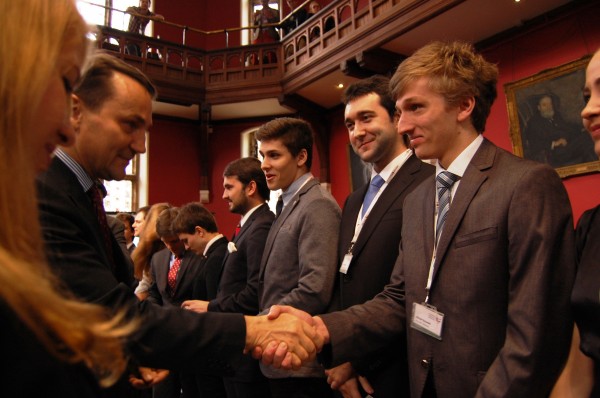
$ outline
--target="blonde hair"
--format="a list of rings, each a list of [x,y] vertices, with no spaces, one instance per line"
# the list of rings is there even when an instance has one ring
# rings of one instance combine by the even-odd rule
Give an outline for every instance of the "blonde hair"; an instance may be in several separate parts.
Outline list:
[[[7,55],[3,58],[0,73],[0,216],[4,227],[0,228],[0,298],[37,337],[49,352],[61,359],[72,363],[83,362],[96,374],[102,385],[109,385],[115,382],[125,369],[126,361],[123,354],[122,339],[136,328],[133,323],[124,324],[122,315],[110,320],[102,307],[77,301],[58,291],[56,278],[51,273],[44,257],[42,237],[39,222],[34,181],[36,170],[32,157],[34,121],[32,117],[38,107],[51,78],[55,74],[59,57],[66,43],[81,44],[82,55],[86,50],[87,26],[77,11],[74,0],[21,0],[17,1],[0,1],[0,53]]]
[[[145,223],[143,233],[141,234],[139,244],[132,254],[132,259],[134,263],[134,274],[138,281],[142,279],[144,272],[150,277],[150,261],[153,254],[161,250],[165,247],[157,233],[156,228],[157,219],[161,212],[173,206],[167,203],[158,203],[151,206],[145,217]]]
[[[396,99],[400,97],[410,84],[421,78],[429,78],[429,88],[444,97],[448,105],[456,105],[462,100],[471,96],[475,98],[475,106],[471,116],[471,120],[475,129],[480,133],[484,131],[487,118],[497,94],[496,86],[498,78],[498,70],[497,66],[485,60],[480,54],[476,53],[472,45],[468,43],[459,41],[451,42],[434,41],[419,49],[400,64],[390,80],[390,89],[392,96]]]

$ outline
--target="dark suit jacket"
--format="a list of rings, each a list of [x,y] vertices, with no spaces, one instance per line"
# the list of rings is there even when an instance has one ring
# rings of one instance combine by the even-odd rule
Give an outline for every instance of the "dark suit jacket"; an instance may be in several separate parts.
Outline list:
[[[156,253],[152,256],[150,264],[153,282],[149,289],[149,295],[147,299],[158,305],[181,307],[180,306],[182,302],[193,298],[193,288],[202,271],[202,258],[188,250],[184,252],[178,272],[177,272],[175,293],[172,297],[168,290],[168,279],[169,267],[172,254],[170,250],[166,248]]]
[[[0,319],[2,319],[2,326],[0,330],[0,348],[3,363],[0,375],[2,397],[36,398],[43,397],[86,398],[102,396],[97,380],[83,364],[69,364],[51,354],[29,327],[6,305],[5,300],[0,300]]]
[[[339,272],[334,289],[331,311],[340,310],[367,301],[380,293],[389,281],[398,253],[398,247],[401,239],[402,211],[403,202],[407,195],[426,179],[433,176],[435,167],[423,162],[413,155],[402,166],[382,193],[373,207],[352,249],[353,257],[347,274]],[[406,360],[406,343],[399,338],[393,345],[385,348],[378,353],[353,362],[354,368],[361,374],[365,375],[379,396],[386,397],[397,397],[408,396],[408,372]],[[353,192],[347,199],[342,214],[338,252],[340,263],[349,249],[355,230],[356,221],[369,184]]]
[[[267,204],[263,204],[250,215],[239,232],[232,241],[236,247],[236,251],[231,253],[226,252],[223,262],[222,274],[216,299],[212,300],[208,307],[209,311],[242,313],[248,315],[256,315],[258,311],[258,276],[262,254],[268,233],[274,219],[274,215]]]
[[[91,203],[75,176],[58,158],[54,158],[48,171],[41,174],[37,181],[40,217],[50,265],[65,285],[77,296],[86,301],[97,303],[116,311],[125,309],[130,316],[142,319],[139,330],[129,339],[128,347],[133,357],[144,365],[160,368],[175,368],[184,366],[230,370],[225,361],[236,356],[245,346],[245,322],[240,314],[197,314],[176,308],[163,308],[146,301],[140,302],[129,287],[130,278],[120,249],[114,249],[116,264],[110,264],[104,249],[100,227]]]
[[[133,244],[131,250],[128,249],[126,243],[124,233],[125,226],[122,221],[113,216],[107,216],[107,221],[108,225],[116,240],[121,250],[124,254],[123,259],[127,263],[129,271],[130,278],[132,279],[132,286],[137,285],[137,281],[133,277],[134,270],[134,266],[133,262],[131,258],[131,253],[135,247]]]
[[[205,256],[201,256],[201,264],[200,262],[201,271],[195,281],[193,292],[193,299],[204,300],[210,300],[216,297],[223,266],[223,262],[227,252],[228,239],[224,237],[221,237],[210,246]]]
[[[211,300],[208,307],[208,311],[242,313],[248,315],[256,315],[258,311],[258,277],[261,258],[268,233],[275,216],[267,204],[263,204],[250,215],[239,232],[232,241],[237,248],[233,253],[226,252],[223,262],[222,274],[216,299]],[[249,382],[265,379],[259,369],[258,362],[249,356],[244,356],[235,370],[235,375],[229,379],[238,382]]]
[[[548,166],[518,158],[485,140],[467,167],[453,199],[438,247],[430,303],[445,315],[441,341],[408,327],[415,303],[422,303],[433,249],[435,179],[418,186],[407,198],[404,205],[401,249],[389,286],[372,301],[344,312],[322,315],[331,335],[333,361],[347,360],[362,349],[372,350],[381,348],[404,333],[408,333],[408,355],[412,398],[421,397],[428,373],[433,372],[437,394],[442,397],[545,397],[554,383],[569,350],[571,329],[569,298],[574,276],[573,224],[568,196],[555,171]]]

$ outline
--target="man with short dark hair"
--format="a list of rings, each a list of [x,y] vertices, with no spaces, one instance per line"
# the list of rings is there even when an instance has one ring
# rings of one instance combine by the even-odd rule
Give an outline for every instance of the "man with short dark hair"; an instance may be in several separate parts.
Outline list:
[[[178,216],[174,219],[172,229],[176,237],[181,240],[187,249],[192,251],[197,255],[202,257],[203,277],[197,280],[196,288],[194,290],[194,296],[188,299],[206,300],[215,298],[223,267],[223,259],[226,253],[228,241],[218,230],[215,218],[209,210],[204,207],[201,203],[193,202],[180,207]]]
[[[146,27],[151,20],[164,21],[164,16],[150,11],[151,0],[140,0],[138,7],[134,6],[128,7],[125,12],[131,15],[128,24],[128,32],[144,35]],[[126,48],[129,54],[141,56],[141,50],[138,44],[127,44]]]
[[[426,179],[433,175],[435,168],[419,160],[408,147],[408,137],[398,132],[395,102],[389,91],[389,79],[382,76],[373,76],[350,85],[344,93],[342,100],[345,105],[344,118],[353,150],[365,162],[372,166],[371,182],[351,193],[346,200],[343,208],[338,249],[339,270],[330,311],[341,310],[367,301],[380,293],[389,281],[398,252],[401,236],[403,202],[407,195]],[[370,393],[379,396],[400,398],[409,396],[408,373],[405,341],[400,339],[376,353],[327,371],[332,388],[338,388],[347,395],[351,393],[364,395]]]
[[[223,271],[216,298],[209,301],[185,301],[182,306],[198,312],[210,311],[223,312],[234,312],[252,315],[258,313],[258,277],[261,259],[267,236],[274,218],[266,202],[270,193],[259,159],[248,157],[233,161],[227,165],[223,173],[223,198],[228,202],[230,211],[242,217],[231,241],[223,263]],[[246,356],[235,369],[235,375],[223,377],[228,398],[269,398],[270,392],[266,378],[262,374],[256,360]]]
[[[297,329],[280,333],[270,330],[273,325],[261,317],[245,317],[239,314],[196,314],[176,308],[162,308],[148,302],[140,302],[130,288],[132,277],[126,264],[125,257],[109,229],[98,184],[102,180],[122,180],[125,176],[125,169],[135,154],[145,152],[145,134],[152,124],[152,101],[156,91],[143,73],[115,57],[105,54],[96,54],[90,61],[83,74],[81,83],[73,90],[71,123],[77,140],[74,146],[58,150],[48,170],[38,177],[37,184],[40,218],[49,264],[64,286],[80,299],[101,304],[114,313],[124,313],[128,317],[141,320],[138,330],[126,344],[133,362],[160,368],[176,368],[189,365],[196,368],[229,369],[228,361],[236,359],[242,350],[258,345],[265,347],[269,341],[282,339],[297,351],[290,359],[297,365],[300,359],[314,355],[313,330],[301,323]],[[113,397],[126,396],[126,385],[120,383],[108,393]],[[289,338],[297,332],[303,337],[299,346]]]
[[[150,262],[152,282],[147,300],[155,304],[166,307],[173,306],[179,308],[183,301],[194,298],[196,285],[200,283],[206,283],[206,269],[203,258],[191,251],[186,249],[184,242],[179,239],[173,227],[174,222],[179,212],[177,208],[169,207],[160,213],[156,222],[156,233],[166,247],[153,255]],[[198,392],[199,387],[205,388],[212,393],[213,398],[224,397],[224,388],[220,377],[193,372],[188,367],[179,371],[171,372],[166,380],[153,387],[153,398],[171,398],[177,396],[182,389],[184,396],[200,396]],[[203,382],[197,384],[196,379]]]
[[[313,138],[312,127],[304,120],[292,118],[279,118],[266,123],[257,130],[256,138],[259,142],[259,152],[263,158],[261,166],[270,190],[283,190],[276,207],[279,213],[268,235],[260,267],[258,291],[260,312],[267,312],[272,304],[292,305],[313,314],[321,313],[328,308],[335,278],[340,217],[340,208],[331,195],[311,173]],[[323,368],[317,362],[306,365],[297,372],[283,371],[262,366],[262,371],[269,379],[271,393],[274,398],[301,397],[312,398],[329,397],[333,394],[326,381]]]

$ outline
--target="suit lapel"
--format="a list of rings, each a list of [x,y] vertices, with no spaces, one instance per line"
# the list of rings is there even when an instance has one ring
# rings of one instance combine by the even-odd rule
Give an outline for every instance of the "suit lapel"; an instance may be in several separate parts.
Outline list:
[[[131,280],[125,265],[125,259],[121,251],[119,244],[111,233],[109,237],[113,248],[113,256],[115,264],[111,264],[104,245],[104,240],[97,217],[89,196],[83,190],[83,188],[75,175],[59,158],[55,157],[48,172],[53,180],[59,180],[58,184],[63,188],[75,208],[79,210],[80,215],[85,219],[88,225],[93,226],[94,237],[96,240],[98,251],[103,254],[104,259],[103,263],[108,265],[109,269],[119,282],[123,282],[129,285]]]
[[[186,250],[181,260],[180,268],[179,269],[176,276],[175,292],[177,291],[180,284],[180,281],[183,280],[184,276],[186,273],[190,265],[190,260],[191,252]]]
[[[353,253],[358,255],[389,209],[395,202],[399,196],[403,194],[410,184],[414,179],[414,173],[419,171],[421,161],[412,155],[400,169],[392,179],[386,188],[379,197],[367,219],[354,246]],[[358,210],[354,219],[358,216]],[[365,194],[367,188],[365,186]],[[401,228],[400,224],[397,228]]]
[[[311,178],[291,199],[289,203],[284,208],[280,215],[275,220],[272,227],[269,232],[265,245],[265,249],[263,253],[259,275],[262,276],[265,270],[267,260],[272,250],[274,242],[280,230],[280,227],[293,211],[300,201],[302,196],[312,188],[319,185],[317,178]]]
[[[474,156],[460,181],[460,184],[452,201],[440,240],[437,248],[436,261],[433,277],[434,279],[440,267],[439,266],[449,248],[449,244],[453,240],[458,228],[468,209],[473,199],[479,190],[481,186],[487,179],[487,175],[486,170],[492,167],[496,152],[496,148],[485,139]]]

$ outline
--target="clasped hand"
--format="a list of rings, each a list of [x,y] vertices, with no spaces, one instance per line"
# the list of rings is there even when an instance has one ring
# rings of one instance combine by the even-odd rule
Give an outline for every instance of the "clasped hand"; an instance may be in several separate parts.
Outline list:
[[[307,313],[289,306],[280,306],[276,305],[271,307],[268,316],[246,317],[247,329],[246,352],[251,352],[253,357],[262,361],[262,363],[277,368],[298,370],[302,364],[315,360],[316,355],[329,340],[329,333],[322,320],[318,317],[313,317]]]

